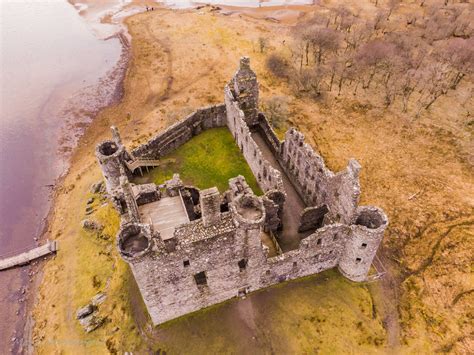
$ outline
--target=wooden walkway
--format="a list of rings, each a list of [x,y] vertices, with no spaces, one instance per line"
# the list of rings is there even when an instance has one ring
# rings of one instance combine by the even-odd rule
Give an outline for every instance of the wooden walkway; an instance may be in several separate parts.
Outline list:
[[[50,241],[48,240],[46,244],[40,246],[33,249],[19,254],[14,256],[2,258],[0,260],[0,270],[5,270],[13,267],[27,264],[34,260],[55,252],[58,250],[58,242],[54,240]]]

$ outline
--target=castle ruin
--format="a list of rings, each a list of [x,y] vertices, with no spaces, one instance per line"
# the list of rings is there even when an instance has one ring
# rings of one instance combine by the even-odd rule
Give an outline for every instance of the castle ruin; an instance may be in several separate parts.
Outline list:
[[[198,110],[132,151],[127,151],[116,128],[112,127],[113,138],[98,145],[96,155],[105,179],[107,192],[121,216],[121,227],[117,237],[117,246],[122,257],[130,266],[153,323],[157,325],[186,314],[271,285],[337,267],[344,276],[355,282],[367,281],[372,263],[388,223],[387,217],[379,207],[358,206],[360,192],[359,179],[360,164],[352,158],[344,171],[334,173],[327,168],[322,158],[304,140],[304,135],[292,128],[287,131],[284,142],[279,140],[264,115],[258,111],[258,80],[250,67],[248,58],[242,57],[238,71],[224,89],[224,103]],[[131,183],[132,176],[145,167],[158,166],[161,158],[203,131],[215,127],[228,127],[263,191],[263,196],[256,196],[241,175],[229,180],[229,190],[220,192],[214,187],[203,190],[183,184],[177,173],[162,185]]]

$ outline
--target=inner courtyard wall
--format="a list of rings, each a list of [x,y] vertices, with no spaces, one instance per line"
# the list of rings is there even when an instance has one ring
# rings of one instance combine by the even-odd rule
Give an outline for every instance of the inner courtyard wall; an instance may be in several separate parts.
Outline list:
[[[275,190],[284,191],[283,183],[281,173],[272,167],[268,161],[264,157],[257,144],[253,139],[249,128],[245,120],[244,113],[240,108],[229,87],[227,85],[224,90],[225,96],[225,101],[227,116],[227,125],[242,153],[256,178],[259,185],[264,192]]]
[[[132,150],[131,154],[136,158],[143,158],[158,159],[171,152],[188,141],[206,129],[226,126],[226,109],[224,104],[221,104],[199,109],[183,119],[167,128],[167,129],[147,142]]]
[[[356,160],[351,159],[346,169],[336,174],[327,168],[322,157],[314,151],[312,147],[304,141],[304,135],[293,128],[287,131],[283,145],[281,157],[281,165],[308,206],[316,206],[327,205],[329,209],[328,216],[331,222],[351,223],[358,204],[360,194],[359,175],[360,165]]]

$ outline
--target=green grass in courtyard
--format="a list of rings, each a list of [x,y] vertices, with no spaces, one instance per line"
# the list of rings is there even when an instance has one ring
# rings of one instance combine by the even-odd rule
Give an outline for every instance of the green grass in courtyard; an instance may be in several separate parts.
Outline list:
[[[139,183],[150,182],[160,184],[172,177],[173,173],[179,173],[181,178],[185,184],[194,186],[203,189],[215,186],[222,192],[228,189],[228,179],[242,174],[256,195],[261,195],[262,193],[253,174],[235,142],[233,137],[227,128],[219,128],[209,129],[194,137],[176,150],[170,154],[162,158],[164,164],[152,170],[142,178],[137,178],[135,181]],[[167,158],[171,161],[166,162]]]

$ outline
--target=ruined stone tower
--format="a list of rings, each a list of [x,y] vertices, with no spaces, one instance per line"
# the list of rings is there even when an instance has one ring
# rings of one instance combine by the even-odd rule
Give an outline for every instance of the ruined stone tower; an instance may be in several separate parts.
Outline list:
[[[303,134],[292,128],[286,132],[284,141],[279,140],[263,113],[258,112],[258,82],[247,57],[242,57],[239,69],[224,90],[224,103],[200,109],[178,122],[129,153],[125,150],[117,130],[112,128],[113,139],[97,145],[96,154],[102,170],[110,198],[121,215],[121,227],[117,237],[117,246],[121,256],[130,266],[153,323],[160,324],[180,316],[271,285],[337,267],[342,275],[353,281],[360,282],[377,279],[382,274],[373,262],[389,221],[381,209],[373,206],[359,206],[360,186],[359,180],[360,164],[354,159],[350,159],[345,169],[335,173],[326,167],[323,159],[304,139]],[[132,184],[133,172],[143,164],[158,160],[201,132],[215,127],[227,127],[248,164],[262,192],[261,196],[257,196],[242,176],[230,178],[227,191],[208,186],[201,190],[197,187],[185,185],[178,174],[161,184]]]
[[[110,195],[121,185],[120,179],[123,169],[125,169],[125,163],[126,151],[121,141],[120,136],[115,126],[111,128],[114,139],[105,141],[99,144],[96,148],[96,156],[101,167],[104,178],[107,191]]]
[[[366,280],[370,267],[383,237],[383,235],[388,223],[387,217],[382,210],[376,207],[366,206],[358,207],[355,218],[355,223],[350,226],[350,231],[340,260],[338,266],[340,272],[348,278],[354,281],[362,281]]]
[[[239,69],[233,78],[231,88],[235,94],[236,97],[239,104],[239,108],[244,112],[246,123],[250,126],[255,125],[258,120],[258,114],[259,92],[258,83],[256,75],[250,67],[250,60],[247,56],[240,59],[240,64]]]

